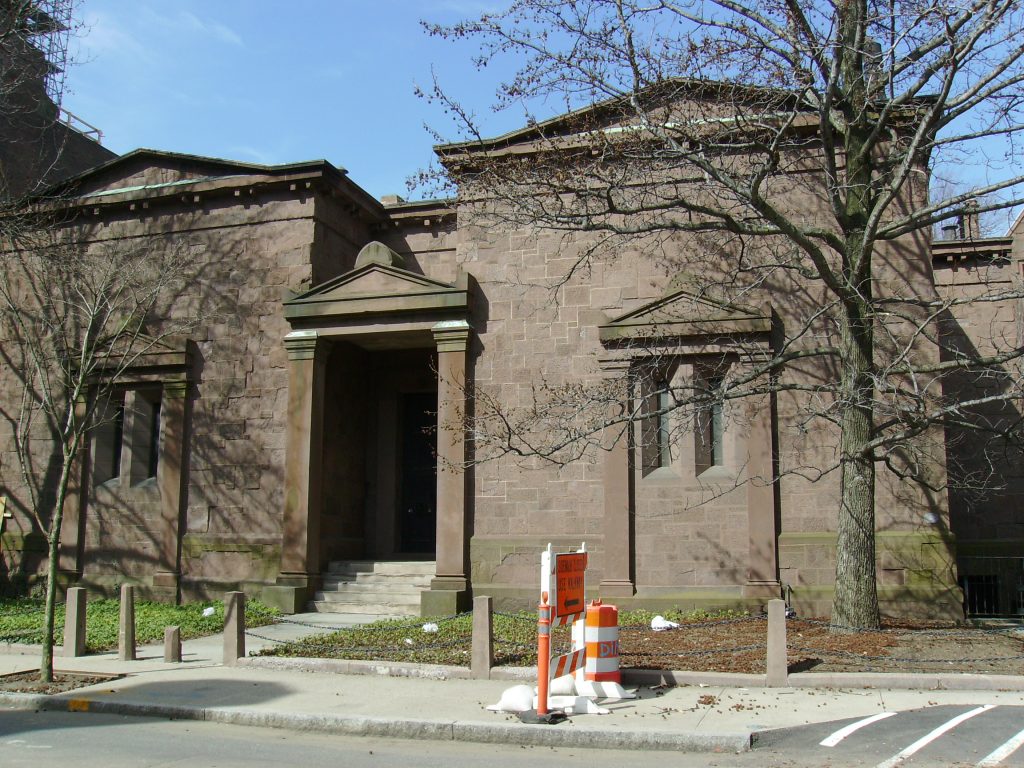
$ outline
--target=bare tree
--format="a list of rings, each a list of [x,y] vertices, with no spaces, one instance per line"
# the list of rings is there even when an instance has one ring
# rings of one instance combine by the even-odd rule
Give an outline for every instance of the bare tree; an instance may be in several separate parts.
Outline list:
[[[185,244],[144,242],[89,245],[80,231],[69,228],[44,228],[35,239],[25,239],[0,253],[0,333],[4,360],[15,386],[14,397],[0,409],[13,434],[20,476],[20,501],[47,542],[44,639],[40,678],[47,683],[53,676],[52,641],[62,521],[70,492],[80,492],[83,475],[82,459],[90,432],[113,418],[111,396],[138,364],[195,325],[193,317],[175,306],[192,274]]]
[[[803,413],[793,427],[811,435],[824,424],[838,435],[833,461],[779,468],[815,479],[838,473],[836,588],[832,616],[834,626],[878,626],[879,618],[875,563],[876,467],[921,487],[924,494],[944,494],[944,465],[929,439],[943,428],[983,428],[1014,438],[1020,424],[974,417],[994,400],[1018,408],[1022,396],[1019,338],[996,338],[984,351],[943,343],[938,324],[968,302],[998,302],[1019,296],[1014,289],[964,296],[940,296],[934,289],[929,253],[930,229],[945,219],[1013,208],[1024,200],[1020,136],[1024,123],[1024,8],[1011,0],[860,0],[820,3],[791,0],[513,0],[507,10],[449,27],[427,25],[431,34],[478,42],[480,69],[505,56],[516,61],[517,73],[498,87],[497,109],[525,106],[529,128],[509,140],[486,140],[470,112],[436,83],[431,94],[459,122],[465,141],[440,148],[446,182],[458,185],[462,212],[507,227],[597,235],[560,280],[628,247],[668,253],[670,271],[685,272],[692,305],[740,308],[782,294],[787,305],[771,354],[703,380],[712,386],[664,386],[668,396],[652,406],[650,396],[608,418],[606,405],[622,400],[626,385],[539,387],[533,405],[516,408],[478,391],[474,429],[479,445],[491,451],[569,460],[600,439],[610,422],[641,421],[668,409],[698,420],[717,402],[785,393],[799,399]],[[928,174],[955,164],[970,176],[972,189],[930,200]],[[574,112],[549,122],[535,120],[528,108],[553,101]],[[944,382],[953,374],[981,384],[952,397]]]
[[[95,425],[94,408],[107,396],[114,381],[155,341],[142,333],[160,297],[165,297],[182,267],[164,254],[90,249],[70,244],[67,215],[53,184],[114,155],[62,122],[60,107],[67,64],[67,42],[73,30],[73,0],[0,0],[0,336],[4,361],[9,372],[0,407],[14,439],[17,467],[4,467],[6,488],[20,486],[19,502],[47,539],[49,559],[46,582],[45,636],[41,672],[43,681],[52,680],[52,638],[58,561],[56,556],[65,501],[85,435]]]

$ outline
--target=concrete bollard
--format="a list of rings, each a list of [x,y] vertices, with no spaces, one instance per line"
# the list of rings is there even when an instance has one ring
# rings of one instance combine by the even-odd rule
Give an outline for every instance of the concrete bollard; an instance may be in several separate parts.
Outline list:
[[[239,658],[245,658],[245,594],[241,592],[229,592],[225,594],[224,605],[224,636],[223,665],[228,666],[235,666]]]
[[[491,596],[474,597],[473,607],[471,673],[473,678],[480,679],[489,679],[493,665],[493,605]]]
[[[63,657],[79,657],[85,655],[86,641],[86,627],[87,593],[86,589],[77,587],[67,589],[65,615]]]
[[[119,659],[123,661],[136,660],[136,643],[134,597],[134,587],[126,584],[121,586],[120,603],[120,618],[118,636]]]
[[[780,599],[769,600],[768,607],[766,686],[771,687],[788,687],[787,637],[786,626],[786,602]]]
[[[169,626],[165,628],[164,639],[164,662],[169,663],[180,663],[182,660],[182,647],[179,626]]]

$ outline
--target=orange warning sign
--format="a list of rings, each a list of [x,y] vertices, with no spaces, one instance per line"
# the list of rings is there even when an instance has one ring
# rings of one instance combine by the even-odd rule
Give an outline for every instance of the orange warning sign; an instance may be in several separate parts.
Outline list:
[[[555,560],[556,596],[557,600],[555,616],[563,616],[581,613],[584,609],[584,590],[585,572],[587,565],[587,553],[555,554]]]

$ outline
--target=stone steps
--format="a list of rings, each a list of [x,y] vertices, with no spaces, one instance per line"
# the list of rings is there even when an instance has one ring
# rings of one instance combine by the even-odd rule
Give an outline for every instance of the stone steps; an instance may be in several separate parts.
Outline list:
[[[381,616],[418,616],[420,609],[420,593],[428,587],[437,567],[433,561],[338,561],[330,563],[324,574],[322,590],[315,593],[309,609],[319,612],[343,613]]]

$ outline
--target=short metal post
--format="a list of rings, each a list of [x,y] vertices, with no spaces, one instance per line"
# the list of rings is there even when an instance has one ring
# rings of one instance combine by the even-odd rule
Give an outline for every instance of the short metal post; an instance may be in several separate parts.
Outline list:
[[[538,717],[548,715],[548,694],[550,675],[550,637],[552,608],[548,603],[548,593],[543,591],[541,601],[538,607],[538,683],[537,687],[538,693],[537,713]]]

